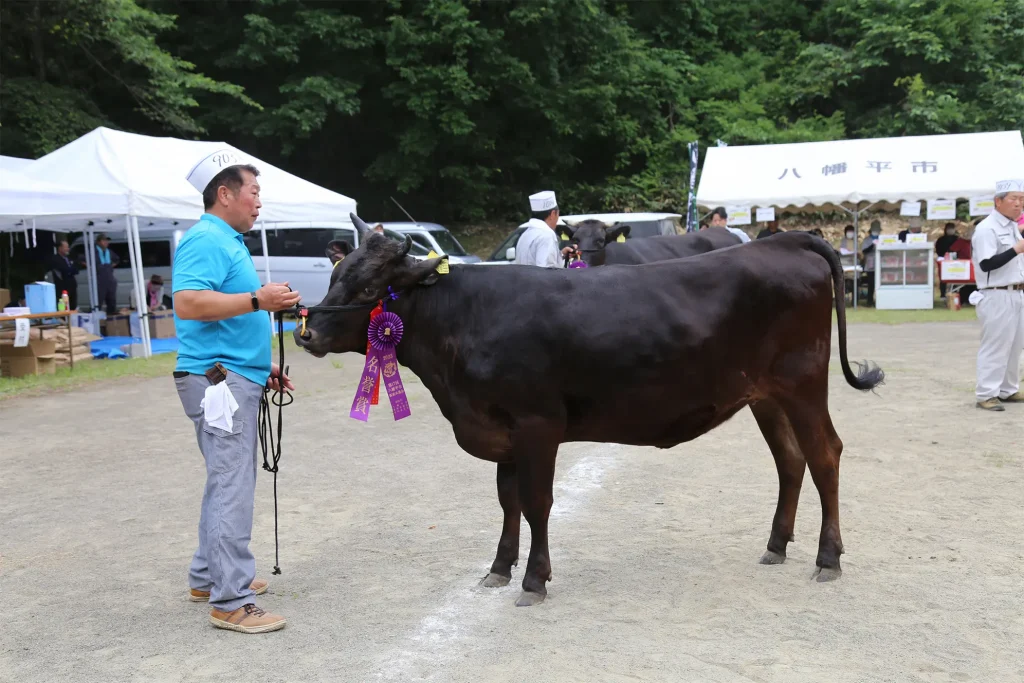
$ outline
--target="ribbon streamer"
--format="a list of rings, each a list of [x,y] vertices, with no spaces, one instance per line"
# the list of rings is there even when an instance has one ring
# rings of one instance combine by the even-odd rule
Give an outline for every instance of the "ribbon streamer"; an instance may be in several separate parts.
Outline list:
[[[383,374],[385,388],[389,396],[396,421],[409,416],[411,411],[401,378],[395,348],[401,340],[404,330],[403,324],[399,316],[393,312],[383,310],[371,319],[368,331],[368,351],[364,368],[350,412],[350,417],[362,421],[367,421],[374,389],[379,386],[380,375]]]

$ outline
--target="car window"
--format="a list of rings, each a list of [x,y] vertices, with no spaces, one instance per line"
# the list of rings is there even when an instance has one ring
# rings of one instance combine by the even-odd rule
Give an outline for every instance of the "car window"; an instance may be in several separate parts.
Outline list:
[[[355,239],[354,230],[342,228],[297,228],[295,229],[268,229],[266,233],[267,246],[271,257],[319,257],[326,258],[326,250],[329,243],[336,240],[345,242],[354,249]],[[256,256],[263,256],[262,241],[258,230],[245,234],[244,241],[251,255]]]
[[[468,255],[462,246],[448,230],[431,230],[430,234],[446,254],[456,256],[464,256]]]
[[[422,236],[410,235],[412,238],[412,245],[409,252],[410,255],[419,256],[427,256],[431,250],[430,244],[424,245]],[[389,229],[384,228],[384,234],[389,238],[400,242],[404,242],[406,235],[401,234]]]
[[[505,261],[507,249],[516,245],[525,228],[520,228],[509,235],[506,239],[494,252],[489,259],[491,261]]]

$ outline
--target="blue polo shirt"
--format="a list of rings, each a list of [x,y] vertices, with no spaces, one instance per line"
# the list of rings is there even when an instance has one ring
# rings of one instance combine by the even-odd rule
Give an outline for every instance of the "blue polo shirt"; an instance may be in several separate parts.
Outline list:
[[[176,329],[179,345],[176,370],[202,374],[216,362],[261,386],[267,382],[271,368],[271,326],[268,312],[258,311],[215,322],[183,320],[175,314]],[[261,284],[250,255],[241,235],[220,218],[210,214],[203,214],[198,223],[189,229],[175,251],[172,273],[173,293],[188,290],[209,290],[228,294],[249,293],[259,289]]]

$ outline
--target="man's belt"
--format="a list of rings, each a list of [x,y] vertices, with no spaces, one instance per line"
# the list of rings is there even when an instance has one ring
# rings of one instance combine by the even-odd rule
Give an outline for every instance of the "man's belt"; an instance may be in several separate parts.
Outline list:
[[[1024,290],[1024,283],[1020,283],[1003,286],[996,286],[981,288],[984,290]]]

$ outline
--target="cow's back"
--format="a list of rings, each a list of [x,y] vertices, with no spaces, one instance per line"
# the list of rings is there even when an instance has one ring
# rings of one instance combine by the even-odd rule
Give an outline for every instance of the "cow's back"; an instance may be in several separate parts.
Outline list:
[[[715,227],[681,235],[658,236],[632,240],[622,243],[611,243],[606,248],[606,265],[636,265],[687,257],[741,244],[741,240],[736,236],[724,228]]]

